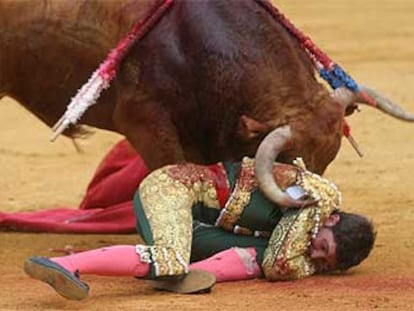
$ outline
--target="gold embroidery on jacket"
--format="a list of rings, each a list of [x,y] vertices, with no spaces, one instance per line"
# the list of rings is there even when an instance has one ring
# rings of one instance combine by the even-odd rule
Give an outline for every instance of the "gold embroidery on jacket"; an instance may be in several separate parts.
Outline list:
[[[167,170],[167,174],[173,179],[181,183],[193,192],[195,202],[201,202],[211,208],[220,209],[220,206],[217,192],[215,186],[215,175],[208,167],[199,165],[189,164],[178,165],[170,166]],[[223,164],[219,162],[218,166],[224,176],[227,176]],[[226,177],[227,187],[229,187],[227,178]]]
[[[296,183],[302,187],[307,191],[311,198],[320,200],[314,206],[306,207],[296,212],[292,209],[284,215],[272,233],[268,246],[265,252],[262,266],[267,279],[272,280],[291,280],[305,277],[315,273],[316,269],[311,259],[307,253],[312,239],[329,216],[333,212],[338,209],[341,202],[341,194],[334,184],[318,175],[307,171],[302,160],[298,159],[293,163],[300,169]]]
[[[240,172],[233,190],[229,198],[216,221],[216,226],[221,227],[229,231],[233,231],[235,225],[239,219],[245,207],[249,204],[252,192],[257,186],[257,182],[255,177],[254,168],[254,160],[244,156],[241,166]]]
[[[315,268],[306,254],[308,247],[310,232],[313,224],[309,220],[312,216],[314,212],[314,208],[306,208],[298,212],[292,211],[289,215],[283,216],[273,232],[269,241],[267,249],[265,250],[264,259],[262,265],[265,275],[268,280],[291,280],[305,277],[315,273]]]

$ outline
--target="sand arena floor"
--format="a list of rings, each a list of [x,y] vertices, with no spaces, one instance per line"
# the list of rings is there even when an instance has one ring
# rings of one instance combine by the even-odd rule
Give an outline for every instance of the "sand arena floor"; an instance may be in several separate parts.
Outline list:
[[[344,208],[367,214],[374,220],[378,232],[376,245],[371,257],[359,267],[343,275],[316,277],[292,283],[268,283],[264,281],[252,281],[218,284],[210,295],[182,296],[156,292],[143,281],[127,278],[110,278],[84,277],[92,288],[90,298],[83,302],[73,302],[62,299],[46,286],[26,277],[21,269],[25,257],[36,254],[53,255],[47,250],[52,247],[61,248],[68,244],[84,249],[113,244],[134,244],[138,238],[134,235],[72,235],[0,233],[0,310],[177,310],[414,310],[414,129],[414,125],[394,120],[368,107],[362,107],[362,112],[349,118],[355,136],[364,150],[366,156],[360,160],[345,139],[340,154],[325,174],[338,184],[344,195]],[[310,1],[284,0],[278,2],[283,11],[324,50],[351,73],[358,81],[379,89],[407,109],[414,111],[414,3],[410,0]],[[2,211],[36,210],[59,206],[76,206],[98,162],[105,153],[120,137],[111,133],[99,132],[89,139],[79,141],[84,153],[77,153],[70,140],[63,138],[52,144],[48,142],[50,130],[10,99],[3,99],[0,104],[0,207]]]

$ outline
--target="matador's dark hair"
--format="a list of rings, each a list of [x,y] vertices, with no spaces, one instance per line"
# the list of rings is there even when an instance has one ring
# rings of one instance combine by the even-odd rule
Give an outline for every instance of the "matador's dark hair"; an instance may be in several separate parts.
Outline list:
[[[359,264],[369,255],[373,247],[376,235],[372,222],[364,216],[356,214],[338,211],[337,213],[340,217],[339,223],[332,227],[332,230],[336,244],[336,258],[337,262],[336,269],[343,271]]]

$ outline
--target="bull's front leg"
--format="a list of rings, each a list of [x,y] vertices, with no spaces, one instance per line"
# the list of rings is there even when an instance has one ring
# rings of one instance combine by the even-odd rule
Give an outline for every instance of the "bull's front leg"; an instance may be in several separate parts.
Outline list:
[[[151,171],[168,164],[184,162],[184,156],[182,147],[179,141],[177,130],[172,121],[168,112],[157,102],[142,95],[135,94],[133,97],[118,101],[114,115],[114,121],[119,132],[123,134],[142,157]]]

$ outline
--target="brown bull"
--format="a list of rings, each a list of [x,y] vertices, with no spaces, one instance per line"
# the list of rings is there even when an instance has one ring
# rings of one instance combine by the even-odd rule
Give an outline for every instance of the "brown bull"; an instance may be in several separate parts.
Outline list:
[[[168,163],[187,161],[202,163],[240,159],[243,155],[256,156],[261,183],[266,184],[274,159],[288,163],[298,156],[302,157],[310,170],[321,174],[335,157],[340,147],[345,109],[360,100],[344,88],[330,94],[315,78],[314,66],[297,41],[259,5],[254,0],[216,1],[177,1],[150,33],[133,48],[122,63],[114,83],[82,118],[81,123],[122,133],[139,152],[152,170]],[[88,1],[84,0],[61,1],[33,0],[24,1],[0,0],[0,94],[13,97],[50,126],[62,115],[69,100],[136,20],[148,10],[148,2],[141,0]],[[402,119],[412,121],[414,117],[402,111],[380,96],[368,90],[377,97],[381,109]],[[291,204],[272,182],[266,189],[268,196],[283,204]]]

